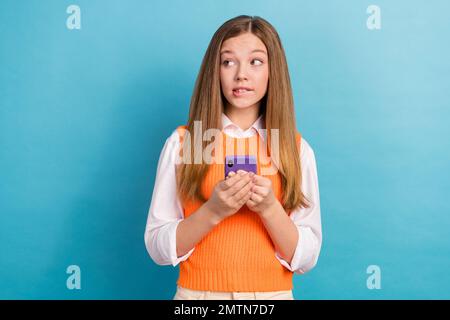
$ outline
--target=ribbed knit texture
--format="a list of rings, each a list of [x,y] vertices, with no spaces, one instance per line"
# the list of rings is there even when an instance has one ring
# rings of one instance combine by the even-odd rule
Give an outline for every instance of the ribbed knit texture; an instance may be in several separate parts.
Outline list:
[[[188,259],[180,263],[180,271],[177,284],[183,287],[194,290],[217,291],[252,291],[268,291],[291,290],[293,286],[292,281],[293,273],[283,266],[276,258],[274,245],[258,214],[250,210],[245,204],[240,210],[231,216],[226,218],[215,227],[195,246],[195,250]],[[263,146],[258,144],[259,134],[246,138],[234,138],[222,132],[219,144],[220,148],[215,150],[215,154],[231,155],[255,155],[257,160],[258,175],[260,175],[262,166],[268,158],[261,154],[261,160],[258,155]],[[212,163],[202,183],[201,191],[208,200],[215,186],[219,181],[224,179],[224,163]],[[271,179],[274,193],[277,199],[281,202],[281,180],[280,175],[277,171],[274,175],[263,175],[267,178]],[[185,219],[203,204],[198,201],[183,202],[183,208]],[[183,142],[183,133],[187,126],[179,126],[177,129],[181,138],[179,142]],[[301,134],[297,131],[297,144],[300,149]],[[245,146],[244,150],[239,150],[238,146]]]

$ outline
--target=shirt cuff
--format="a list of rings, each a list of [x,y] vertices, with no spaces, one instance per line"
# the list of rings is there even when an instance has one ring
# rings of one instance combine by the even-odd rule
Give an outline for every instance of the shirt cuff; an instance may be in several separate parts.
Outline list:
[[[285,260],[279,256],[278,252],[275,252],[275,256],[283,266],[287,268],[290,271],[299,274],[303,274],[310,270],[315,264],[315,262],[311,264],[311,260],[314,259],[315,253],[316,248],[315,237],[311,229],[308,227],[297,226],[297,230],[299,234],[297,246],[290,264]]]
[[[169,232],[170,242],[170,258],[171,262],[174,267],[179,264],[179,263],[188,259],[195,249],[195,247],[190,250],[189,252],[184,255],[180,257],[177,257],[176,242],[176,232],[178,225],[182,220],[179,220],[178,222],[171,225],[170,228]]]

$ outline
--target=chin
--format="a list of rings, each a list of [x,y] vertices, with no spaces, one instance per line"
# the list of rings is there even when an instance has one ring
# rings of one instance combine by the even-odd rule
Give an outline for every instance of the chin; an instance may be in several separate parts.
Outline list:
[[[239,109],[245,109],[250,107],[255,104],[253,103],[248,103],[242,104],[242,103],[240,104],[233,104],[233,107]]]
[[[232,99],[228,100],[232,102],[231,104],[237,108],[246,108],[251,106],[255,104],[258,101],[252,101],[241,99],[237,99],[233,97],[235,99]]]

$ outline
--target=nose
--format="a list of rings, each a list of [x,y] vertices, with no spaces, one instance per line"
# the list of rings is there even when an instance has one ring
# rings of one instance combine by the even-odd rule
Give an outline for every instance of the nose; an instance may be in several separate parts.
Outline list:
[[[236,79],[237,81],[247,79],[246,69],[245,68],[244,64],[240,64],[239,68],[238,68],[236,76],[238,78]]]

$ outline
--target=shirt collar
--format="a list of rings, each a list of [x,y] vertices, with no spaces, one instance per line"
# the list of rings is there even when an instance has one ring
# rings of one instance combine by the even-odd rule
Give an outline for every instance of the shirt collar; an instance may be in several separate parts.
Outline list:
[[[238,125],[231,121],[231,119],[222,112],[222,127],[224,132],[234,137],[248,137],[253,136],[255,132],[259,134],[265,142],[266,136],[264,118],[261,114],[257,119],[251,126],[251,127],[246,130],[241,129]]]

